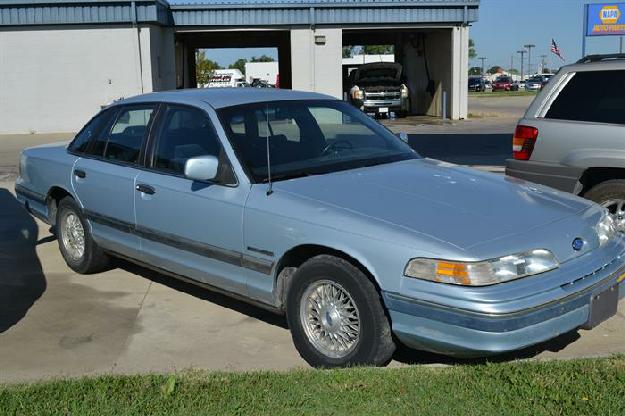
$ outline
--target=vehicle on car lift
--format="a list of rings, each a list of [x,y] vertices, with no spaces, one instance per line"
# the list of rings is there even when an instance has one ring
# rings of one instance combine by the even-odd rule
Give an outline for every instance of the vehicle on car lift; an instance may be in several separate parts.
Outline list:
[[[398,341],[414,348],[457,356],[484,356],[520,349],[581,327],[591,328],[616,313],[618,300],[624,293],[625,236],[615,231],[613,218],[600,206],[575,196],[515,179],[420,157],[404,141],[348,103],[324,95],[283,90],[227,88],[152,93],[116,102],[96,115],[71,142],[25,149],[21,156],[15,194],[29,212],[55,227],[61,253],[70,268],[83,275],[107,269],[110,256],[119,256],[175,277],[249,301],[286,317],[296,347],[308,364],[325,367],[388,363]]]
[[[506,174],[543,184],[588,198],[606,207],[615,215],[619,228],[625,232],[625,55],[594,55],[583,59],[574,65],[563,67],[535,99],[517,126],[513,141],[514,159],[507,161]]]
[[[366,113],[378,115],[388,115],[393,112],[400,118],[410,113],[410,97],[409,90],[405,83],[402,64],[390,62],[378,62],[361,65],[350,73],[350,85],[349,98],[352,104]]]

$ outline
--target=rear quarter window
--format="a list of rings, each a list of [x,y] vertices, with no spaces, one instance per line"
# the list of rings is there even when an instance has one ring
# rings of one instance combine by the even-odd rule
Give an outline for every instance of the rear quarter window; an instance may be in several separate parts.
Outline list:
[[[562,90],[545,115],[546,119],[552,119],[615,124],[625,125],[625,70],[577,72]]]

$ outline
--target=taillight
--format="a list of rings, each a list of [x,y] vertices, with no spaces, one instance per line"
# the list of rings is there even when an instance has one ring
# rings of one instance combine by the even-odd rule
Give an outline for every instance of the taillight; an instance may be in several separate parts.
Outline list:
[[[513,138],[513,157],[517,160],[529,160],[532,154],[538,135],[538,129],[528,126],[518,125]]]

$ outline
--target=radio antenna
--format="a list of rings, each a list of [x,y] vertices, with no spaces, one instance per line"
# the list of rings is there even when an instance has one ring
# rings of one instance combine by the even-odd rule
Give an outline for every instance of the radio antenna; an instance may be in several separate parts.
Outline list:
[[[267,177],[268,183],[267,196],[271,195],[273,192],[272,186],[271,169],[270,145],[270,137],[269,130],[270,132],[269,115],[268,117],[269,110],[267,104],[265,113],[266,119],[266,144],[267,166]]]

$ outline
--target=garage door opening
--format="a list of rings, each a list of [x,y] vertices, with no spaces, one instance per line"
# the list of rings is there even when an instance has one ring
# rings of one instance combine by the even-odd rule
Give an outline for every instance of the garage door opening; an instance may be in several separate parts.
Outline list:
[[[448,29],[408,29],[393,31],[371,29],[343,30],[344,61],[343,70],[343,91],[346,98],[353,84],[348,75],[356,68],[366,63],[379,61],[386,62],[395,62],[401,65],[403,70],[403,83],[407,86],[409,97],[409,114],[416,115],[442,116],[451,112],[450,102],[444,98],[449,96],[452,84],[452,32]],[[345,56],[355,54],[356,60]]]
[[[236,87],[241,86],[291,88],[291,60],[290,37],[288,31],[268,31],[185,32],[176,34],[176,88],[194,88],[227,86]]]

